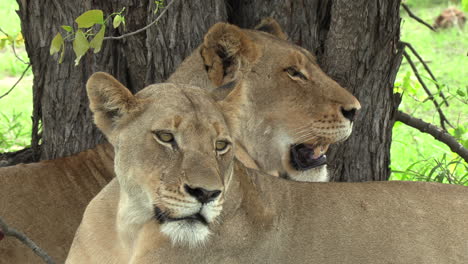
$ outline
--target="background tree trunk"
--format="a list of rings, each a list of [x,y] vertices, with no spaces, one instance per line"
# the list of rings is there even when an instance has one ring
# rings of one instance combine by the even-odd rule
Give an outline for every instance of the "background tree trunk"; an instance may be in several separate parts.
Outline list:
[[[149,84],[165,80],[188,54],[202,42],[203,36],[211,25],[219,21],[227,21],[246,28],[253,28],[263,17],[272,16],[278,20],[292,41],[315,53],[324,71],[354,94],[363,106],[350,139],[332,148],[328,154],[333,163],[329,166],[335,181],[387,180],[389,176],[390,147],[394,113],[399,101],[393,97],[393,84],[401,59],[401,51],[397,45],[399,38],[399,1],[335,0],[291,0],[287,1],[213,0],[196,1],[180,0],[171,7],[158,24],[145,32],[122,40],[105,41],[102,52],[96,54],[88,53],[75,68],[71,48],[62,64],[58,65],[55,58],[49,56],[49,44],[61,25],[72,25],[75,18],[87,9],[102,9],[106,15],[126,7],[127,31],[129,32],[142,27],[155,19],[153,1],[124,0],[112,1],[37,1],[18,0],[23,31],[34,74],[34,114],[33,149],[38,150],[40,123],[42,123],[42,143],[40,159],[49,159],[69,155],[91,147],[104,139],[92,124],[85,92],[85,81],[95,71],[108,71],[135,92]],[[117,36],[120,32],[110,30],[110,34]]]

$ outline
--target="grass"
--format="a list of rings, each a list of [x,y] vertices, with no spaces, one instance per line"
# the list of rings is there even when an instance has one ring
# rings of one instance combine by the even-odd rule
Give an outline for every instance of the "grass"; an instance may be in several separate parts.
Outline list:
[[[466,57],[468,42],[466,29],[453,28],[436,32],[431,31],[421,24],[412,19],[402,10],[402,18],[401,39],[414,47],[427,63],[436,76],[444,94],[448,99],[450,106],[443,106],[442,110],[456,129],[449,129],[452,135],[456,135],[464,145],[468,148],[468,61]],[[468,185],[467,175],[468,167],[465,162],[442,143],[425,134],[400,123],[396,123],[393,130],[393,138],[391,150],[391,164],[392,171],[391,180],[425,180]],[[421,87],[407,62],[405,60],[399,70],[395,84],[399,92],[403,92],[403,99],[399,109],[414,116],[436,125],[440,126],[439,117],[432,103]],[[431,23],[443,9],[449,6],[446,1],[413,0],[407,2],[414,12],[425,21]],[[442,100],[435,85],[429,79],[420,62],[417,67],[426,83],[435,95],[439,104]],[[415,55],[411,57],[416,61]]]
[[[438,79],[443,91],[449,98],[450,107],[443,107],[443,111],[456,128],[449,131],[457,135],[468,148],[468,62],[466,55],[468,44],[467,31],[454,28],[434,33],[411,18],[402,10],[402,19],[401,39],[412,44],[428,64]],[[391,150],[391,165],[392,171],[391,180],[433,181],[468,185],[468,165],[441,142],[433,139],[430,135],[424,134],[401,123],[396,123],[393,130],[393,138]],[[28,145],[30,141],[32,102],[32,77],[30,71],[26,77],[11,94],[0,100],[0,152],[14,151]],[[399,71],[395,84],[397,91],[404,92],[403,99],[399,109],[433,124],[439,125],[438,115],[411,70],[408,64],[404,61]],[[8,47],[0,50],[0,95],[7,91],[19,76],[26,66],[17,59]],[[440,0],[406,0],[413,12],[429,23],[445,8],[449,6],[454,1]],[[17,3],[13,0],[1,0],[0,5],[0,27],[12,36],[16,36],[20,32],[19,19],[14,11],[17,7]],[[433,92],[437,94],[437,89],[433,83],[428,80],[428,74],[423,71],[422,67],[419,62],[417,66]],[[23,47],[18,47],[18,55],[27,60],[27,55]],[[440,102],[441,98],[437,95],[436,99]]]

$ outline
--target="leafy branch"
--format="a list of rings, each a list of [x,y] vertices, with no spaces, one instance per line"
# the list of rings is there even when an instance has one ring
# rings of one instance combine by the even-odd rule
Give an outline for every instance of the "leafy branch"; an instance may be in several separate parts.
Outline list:
[[[36,244],[28,237],[23,233],[13,228],[9,227],[1,217],[0,218],[0,241],[3,235],[8,236],[14,237],[32,250],[37,255],[41,258],[48,264],[53,264],[55,263],[51,257],[41,248]]]
[[[401,111],[397,111],[396,116],[396,121],[399,121],[411,127],[415,128],[424,133],[427,133],[434,137],[437,140],[447,145],[451,150],[459,155],[468,163],[468,150],[462,144],[457,141],[457,139],[445,131],[435,126],[420,119],[411,116]]]
[[[28,70],[30,69],[31,65],[30,63],[25,61],[20,57],[19,56],[16,51],[15,44],[19,42],[24,41],[22,37],[16,36],[18,37],[14,38],[11,36],[1,28],[0,27],[0,32],[4,34],[6,38],[5,40],[9,41],[12,48],[13,53],[16,58],[27,66],[23,72],[22,73],[20,77],[15,83],[7,92],[2,95],[0,95],[0,99],[4,98],[6,96],[11,93],[24,77]],[[6,44],[4,43],[6,42],[2,41],[2,45]]]
[[[15,44],[16,43],[20,43],[24,41],[24,40],[21,34],[20,34],[15,38],[11,36],[1,28],[0,27],[0,32],[4,34],[6,38],[1,40],[0,44],[0,48],[4,48],[3,47],[6,43],[7,40],[10,44],[12,48],[14,54],[17,59],[23,63],[27,65],[31,64],[30,63],[25,61],[20,57],[18,55],[16,51]]]
[[[441,108],[438,102],[436,101],[434,96],[425,83],[421,77],[414,63],[411,58],[405,50],[403,54],[406,59],[410,65],[419,82],[428,96],[428,99],[432,101],[436,109],[439,114],[441,126],[443,129],[447,131],[445,124],[447,124],[453,128],[453,127],[446,117]]]
[[[65,51],[65,41],[73,41],[73,50],[76,56],[75,65],[78,65],[80,60],[86,53],[89,49],[93,49],[94,53],[98,53],[101,49],[104,40],[116,40],[125,38],[137,34],[146,30],[158,22],[172,4],[178,0],[174,0],[169,3],[154,21],[142,28],[135,31],[118,36],[111,36],[105,37],[106,26],[111,19],[113,20],[112,24],[113,28],[117,28],[121,25],[125,26],[125,18],[123,14],[125,7],[120,11],[110,14],[105,20],[102,10],[95,9],[87,11],[75,19],[78,29],[74,30],[72,26],[62,25],[61,28],[67,32],[64,38],[60,32],[52,39],[50,49],[50,54],[60,53],[59,62],[60,64],[63,60]],[[164,5],[163,0],[154,0],[155,8],[154,13],[157,13]],[[99,31],[95,30],[95,25],[100,25]]]

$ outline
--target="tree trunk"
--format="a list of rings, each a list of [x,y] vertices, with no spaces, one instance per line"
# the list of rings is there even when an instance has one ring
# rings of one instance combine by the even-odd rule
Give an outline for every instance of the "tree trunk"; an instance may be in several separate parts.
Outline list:
[[[393,97],[393,82],[402,57],[397,45],[399,38],[399,1],[333,0],[291,0],[287,1],[213,0],[196,1],[180,0],[171,7],[158,24],[145,32],[122,40],[105,41],[102,51],[97,54],[88,53],[82,60],[79,66],[74,66],[74,59],[69,48],[63,63],[59,65],[49,54],[50,41],[62,25],[72,25],[74,19],[87,9],[102,9],[106,15],[126,7],[127,32],[133,31],[144,26],[155,19],[153,1],[122,0],[114,1],[35,1],[18,0],[23,31],[34,74],[34,126],[32,148],[38,151],[40,123],[42,126],[42,142],[40,159],[49,159],[69,155],[91,147],[104,139],[92,124],[85,92],[85,81],[94,71],[105,71],[110,73],[135,92],[149,84],[165,80],[191,51],[200,44],[209,27],[219,21],[227,21],[246,28],[253,28],[263,17],[272,16],[278,20],[292,41],[315,53],[324,71],[353,93],[360,101],[363,107],[355,125],[355,131],[348,141],[332,148],[329,152],[331,173],[336,181],[388,180],[390,147],[393,116],[398,103]],[[117,35],[122,32],[111,30],[105,34]]]

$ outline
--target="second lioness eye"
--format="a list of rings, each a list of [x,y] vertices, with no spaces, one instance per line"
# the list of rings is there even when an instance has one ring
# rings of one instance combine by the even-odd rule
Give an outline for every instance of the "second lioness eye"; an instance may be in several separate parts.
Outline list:
[[[217,141],[216,144],[215,149],[216,147],[216,151],[221,152],[225,150],[226,150],[227,146],[228,148],[229,143],[225,141]]]
[[[306,76],[294,67],[289,67],[284,70],[292,77],[300,78],[304,80],[307,80]]]
[[[166,132],[156,132],[156,136],[157,136],[160,141],[161,139],[161,141],[166,143],[170,143],[174,141],[174,137],[172,133]]]

